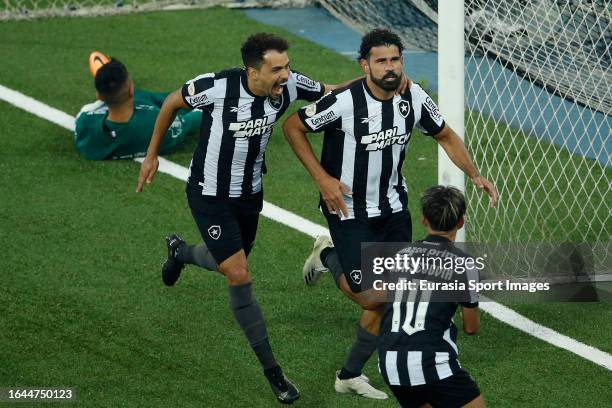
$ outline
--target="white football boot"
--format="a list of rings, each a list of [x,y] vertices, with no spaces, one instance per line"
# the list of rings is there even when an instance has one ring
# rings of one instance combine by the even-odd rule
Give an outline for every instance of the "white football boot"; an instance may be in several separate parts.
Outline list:
[[[339,370],[336,374],[335,389],[338,393],[353,393],[362,396],[366,398],[383,400],[388,398],[388,395],[384,392],[375,388],[369,384],[369,378],[363,374],[357,377],[342,380],[338,378]]]
[[[303,267],[303,279],[307,285],[314,285],[324,272],[329,271],[323,264],[320,258],[320,255],[323,249],[329,247],[334,247],[330,237],[323,235],[317,237],[314,243],[313,250],[306,260]]]

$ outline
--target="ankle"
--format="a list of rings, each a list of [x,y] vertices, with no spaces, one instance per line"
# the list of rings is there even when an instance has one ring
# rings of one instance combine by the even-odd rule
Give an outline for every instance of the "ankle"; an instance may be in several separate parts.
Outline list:
[[[269,368],[264,369],[264,375],[269,378],[276,375],[282,375],[282,370],[281,368],[278,364],[274,366]]]
[[[343,380],[359,377],[362,374],[360,373],[355,373],[348,370],[344,367],[343,366],[338,375],[338,379]]]
[[[329,265],[327,263],[327,256],[332,252],[333,248],[331,247],[325,247],[321,252],[319,256],[321,263],[327,268],[329,268]]]

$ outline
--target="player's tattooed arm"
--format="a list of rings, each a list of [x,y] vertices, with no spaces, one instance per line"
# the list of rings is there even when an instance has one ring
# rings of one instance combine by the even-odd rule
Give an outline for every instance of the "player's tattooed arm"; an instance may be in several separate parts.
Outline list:
[[[161,108],[157,118],[149,146],[147,150],[147,154],[141,166],[136,192],[141,192],[145,183],[150,184],[152,183],[159,165],[158,158],[158,153],[163,139],[175,118],[178,110],[182,108],[185,109],[191,109],[185,102],[180,89],[167,96]]]
[[[319,162],[313,151],[312,147],[307,138],[308,130],[299,118],[297,113],[293,113],[283,124],[283,129],[285,137],[297,156],[308,171],[319,188],[320,192],[329,212],[348,217],[348,208],[344,200],[343,195],[353,195],[351,190],[337,179],[329,175]]]
[[[495,186],[488,180],[479,173],[464,143],[454,131],[446,124],[443,129],[433,137],[443,148],[453,163],[463,171],[470,178],[477,188],[487,193],[490,198],[490,202],[489,207],[494,207],[498,200],[499,195]]]

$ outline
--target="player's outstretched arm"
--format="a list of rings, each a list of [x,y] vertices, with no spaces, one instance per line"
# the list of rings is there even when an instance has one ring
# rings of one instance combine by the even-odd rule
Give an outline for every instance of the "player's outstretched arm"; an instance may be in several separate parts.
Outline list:
[[[327,208],[330,213],[341,214],[348,218],[348,208],[343,198],[343,194],[352,194],[349,188],[337,179],[330,176],[319,162],[313,151],[310,143],[307,138],[307,134],[308,130],[300,120],[297,113],[293,113],[283,124],[283,129],[285,137],[299,159],[317,184]]]
[[[480,327],[479,307],[473,307],[469,308],[463,306],[461,311],[463,323],[463,329],[465,333],[471,335],[475,334],[479,331]]]
[[[347,87],[354,82],[360,80],[364,78],[362,75],[361,77],[355,78],[353,79],[340,84],[324,84],[324,94],[326,94],[336,89]]]
[[[464,143],[454,131],[445,123],[444,129],[434,136],[436,140],[444,149],[453,163],[463,171],[470,178],[477,188],[484,191],[489,195],[490,199],[489,207],[494,207],[498,200],[499,195],[496,188],[491,182],[481,175],[474,164],[470,155]]]
[[[158,154],[162,141],[175,118],[178,110],[182,108],[187,109],[191,109],[184,101],[180,89],[167,96],[162,106],[158,115],[150,142],[147,150],[147,154],[141,166],[136,192],[141,192],[145,183],[150,184],[152,183],[159,165],[158,158]]]

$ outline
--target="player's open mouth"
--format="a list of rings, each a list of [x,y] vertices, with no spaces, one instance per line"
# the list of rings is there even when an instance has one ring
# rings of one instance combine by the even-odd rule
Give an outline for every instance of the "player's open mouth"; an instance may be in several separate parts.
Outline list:
[[[284,86],[286,86],[287,82],[286,80],[285,82],[284,82],[277,84],[274,85],[273,90],[274,92],[279,94],[282,93]]]

